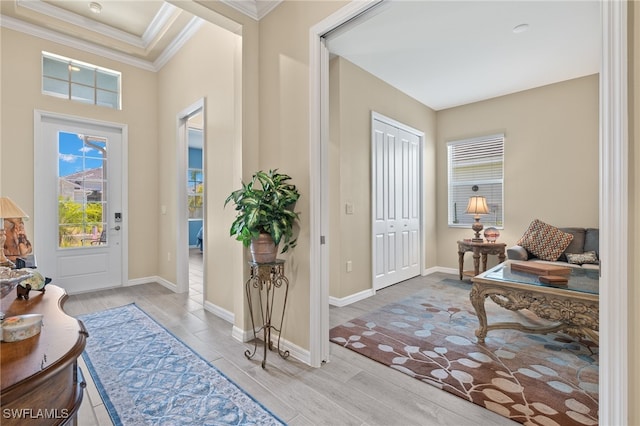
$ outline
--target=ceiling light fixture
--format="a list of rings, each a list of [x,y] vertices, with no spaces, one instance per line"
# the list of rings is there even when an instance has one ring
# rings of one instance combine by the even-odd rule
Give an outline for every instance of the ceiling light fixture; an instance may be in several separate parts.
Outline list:
[[[517,33],[515,34],[522,33],[528,31],[529,27],[529,25],[525,23],[517,25],[513,29],[513,33]]]
[[[102,7],[102,6],[100,3],[96,2],[90,2],[89,4],[89,8],[93,13],[97,14],[101,13]]]

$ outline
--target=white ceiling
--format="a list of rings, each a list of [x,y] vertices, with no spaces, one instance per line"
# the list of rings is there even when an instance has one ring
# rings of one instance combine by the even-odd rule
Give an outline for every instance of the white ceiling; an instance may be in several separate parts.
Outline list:
[[[177,0],[167,2],[158,0],[0,0],[0,24],[6,27],[75,47],[146,69],[157,71],[166,63],[195,32],[205,21],[178,7],[185,1]],[[282,0],[220,0],[224,3],[257,20],[263,17],[279,4]],[[89,8],[92,3],[99,3],[100,13],[95,13]]]
[[[573,0],[569,1],[482,1],[389,0],[329,38],[330,51],[347,59],[433,109],[438,110],[600,72],[600,7],[598,1]],[[180,1],[166,2],[159,0],[98,0],[102,8],[98,15],[89,10],[90,1],[64,0],[1,0],[0,7],[2,25],[151,70],[159,70],[204,21],[177,7]],[[258,21],[279,4],[281,0],[221,0]],[[524,23],[529,25],[529,31],[517,34],[512,31],[515,26]]]
[[[592,74],[598,73],[600,66],[600,5],[598,1],[389,1],[330,37],[328,43],[330,51],[348,60],[435,110],[439,110]],[[514,33],[513,28],[521,24],[529,24],[528,32]]]

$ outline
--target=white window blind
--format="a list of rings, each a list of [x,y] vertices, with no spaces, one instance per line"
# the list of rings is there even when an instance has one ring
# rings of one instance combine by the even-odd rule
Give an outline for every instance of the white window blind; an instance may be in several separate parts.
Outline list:
[[[465,213],[468,201],[471,196],[485,196],[491,213],[481,216],[481,221],[485,227],[490,226],[503,227],[504,218],[503,195],[504,134],[497,134],[478,138],[447,142],[448,160],[448,224],[452,227],[468,227],[474,222],[473,215]]]

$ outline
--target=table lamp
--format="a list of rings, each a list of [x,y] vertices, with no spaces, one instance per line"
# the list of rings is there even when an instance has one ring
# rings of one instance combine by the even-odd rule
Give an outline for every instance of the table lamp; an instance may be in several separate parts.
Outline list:
[[[479,235],[483,228],[483,224],[480,221],[480,214],[489,214],[489,209],[486,200],[485,196],[472,196],[469,200],[465,213],[470,214],[474,214],[475,221],[472,226],[472,230],[475,231],[475,236],[472,240],[472,242],[484,242],[483,238]]]
[[[28,215],[9,198],[7,197],[0,197],[0,266],[14,267],[16,265],[4,255],[4,247],[6,240],[6,235],[4,227],[4,219],[23,218],[28,218]]]

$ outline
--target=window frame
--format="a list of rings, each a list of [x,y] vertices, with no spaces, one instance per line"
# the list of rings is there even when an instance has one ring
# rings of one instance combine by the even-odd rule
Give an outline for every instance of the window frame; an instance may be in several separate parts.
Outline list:
[[[448,209],[447,220],[449,228],[468,228],[473,222],[473,216],[465,213],[467,197],[464,201],[462,209],[457,208],[455,200],[461,198],[456,196],[454,188],[470,185],[471,191],[469,195],[485,196],[490,209],[494,209],[491,214],[481,216],[481,221],[485,227],[495,227],[499,229],[504,229],[504,213],[505,209],[504,190],[504,170],[506,138],[504,132],[466,139],[447,141],[447,201]],[[475,159],[470,161],[471,166],[486,165],[494,164],[490,172],[480,173],[485,176],[478,176],[474,175],[472,179],[467,178],[467,180],[455,179],[453,170],[454,152],[456,148],[465,148],[474,155]],[[492,151],[492,155],[482,156],[478,151],[492,145],[494,149],[500,149],[501,160],[496,161],[496,151]],[[499,191],[490,191],[490,195],[481,191],[486,185],[499,186]],[[454,221],[462,215],[465,219]],[[458,167],[464,161],[458,160]],[[472,189],[476,184],[480,189]],[[476,145],[476,151],[473,150],[473,145]]]
[[[42,50],[41,61],[41,94],[69,100],[76,102],[110,108],[117,110],[122,110],[122,73],[120,72],[48,52]],[[55,61],[66,64],[67,68],[67,74],[65,78],[59,75],[51,74],[46,74],[45,60]],[[92,83],[77,81],[73,79],[73,71],[87,71],[93,74]],[[101,87],[99,81],[101,76],[106,76],[111,79],[116,78],[115,89],[105,87]],[[66,92],[46,89],[47,81],[56,82],[62,85],[66,86]],[[87,89],[92,92],[92,99],[85,97],[79,97],[75,94],[78,89]],[[115,102],[100,102],[99,95],[104,93],[115,97]]]

